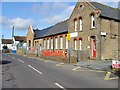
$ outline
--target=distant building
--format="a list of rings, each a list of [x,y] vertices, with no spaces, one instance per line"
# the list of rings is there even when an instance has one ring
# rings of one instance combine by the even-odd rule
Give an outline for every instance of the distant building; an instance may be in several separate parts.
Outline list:
[[[1,39],[2,43],[1,41],[1,51],[3,48],[3,46],[7,46],[9,48],[7,49],[12,49],[12,39]]]
[[[15,44],[17,47],[18,48],[22,48],[23,46],[26,47],[26,36],[14,36],[13,39],[14,46]]]

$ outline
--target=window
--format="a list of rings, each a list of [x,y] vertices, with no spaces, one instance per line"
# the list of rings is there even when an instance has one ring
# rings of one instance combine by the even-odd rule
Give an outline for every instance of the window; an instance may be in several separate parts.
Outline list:
[[[95,28],[95,21],[93,13],[91,16],[91,28]]]
[[[66,49],[68,49],[68,41],[66,36]]]
[[[29,40],[29,45],[27,46],[31,47],[31,40]]]
[[[55,44],[56,42],[55,46],[56,44],[55,49],[58,49],[58,38],[55,38]]]
[[[46,40],[44,38],[44,43],[43,46],[44,44],[44,49],[46,49]]]
[[[49,42],[49,38],[47,41],[47,49],[49,49],[49,44],[50,46]]]
[[[63,49],[63,37],[60,37],[60,49]]]
[[[36,40],[35,42],[35,47],[36,45]]]
[[[53,39],[51,37],[51,49],[53,49]]]
[[[79,9],[82,10],[83,10],[84,6],[82,5],[80,5]]]
[[[74,22],[74,28],[76,32],[77,30],[77,19],[75,19]]]
[[[39,41],[37,41],[37,46],[39,46]]]
[[[75,50],[77,50],[77,40],[75,38],[74,43]]]
[[[82,39],[80,39],[80,50],[82,50]]]
[[[82,19],[81,16],[79,22],[80,20],[80,31],[82,31]]]

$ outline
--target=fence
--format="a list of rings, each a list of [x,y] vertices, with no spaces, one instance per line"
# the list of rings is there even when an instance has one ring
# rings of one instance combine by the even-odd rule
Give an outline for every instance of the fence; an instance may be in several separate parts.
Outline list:
[[[58,56],[59,60],[61,57],[61,61],[63,59],[65,59],[63,60],[68,62],[68,51],[66,50],[51,50],[53,49],[49,50],[51,49],[47,50],[46,50],[40,47],[41,46],[37,46],[35,47],[31,47],[33,48],[27,47],[19,47],[17,50],[17,54],[28,55],[26,56],[31,56],[42,57],[40,56],[48,58],[46,57],[53,57],[51,58],[55,57],[55,60]],[[78,50],[70,50],[70,54],[69,52],[70,58],[70,63],[75,63],[81,60],[88,60],[89,58],[89,52],[86,50],[80,50],[82,51]]]

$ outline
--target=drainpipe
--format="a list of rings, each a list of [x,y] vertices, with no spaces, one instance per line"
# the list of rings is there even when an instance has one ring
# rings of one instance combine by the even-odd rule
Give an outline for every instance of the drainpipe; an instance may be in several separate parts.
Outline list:
[[[97,26],[98,32],[98,36],[97,40],[98,38],[98,43],[97,48],[98,46],[97,51],[98,49],[97,54],[97,59],[100,60],[101,60],[101,18],[99,16],[97,20],[98,20],[98,28]]]

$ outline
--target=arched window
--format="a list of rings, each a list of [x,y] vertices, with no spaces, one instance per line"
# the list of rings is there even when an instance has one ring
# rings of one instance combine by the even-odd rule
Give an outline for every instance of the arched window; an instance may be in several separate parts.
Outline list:
[[[83,10],[84,6],[82,5],[80,5],[79,9],[82,10]]]
[[[91,28],[95,28],[95,16],[94,18],[95,14],[96,13],[92,13],[90,14],[91,20]]]
[[[74,45],[76,51],[77,49],[77,39],[74,39]]]
[[[45,50],[46,48],[46,42],[45,38],[43,42],[44,48]]]
[[[82,26],[83,28],[82,23],[82,17],[79,17],[80,29],[81,32],[82,30]]]
[[[63,38],[64,37],[60,36],[60,49],[63,49]]]
[[[29,40],[29,45],[27,46],[31,47],[31,40]]]
[[[79,42],[80,46],[79,44],[80,50],[82,50],[82,38],[79,38]]]
[[[55,41],[55,49],[58,49],[58,38],[56,36]]]
[[[74,30],[77,31],[77,18],[75,18],[74,21]]]
[[[47,49],[49,49],[50,43],[48,38],[47,41]]]

